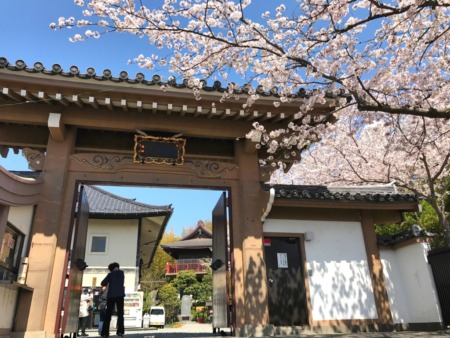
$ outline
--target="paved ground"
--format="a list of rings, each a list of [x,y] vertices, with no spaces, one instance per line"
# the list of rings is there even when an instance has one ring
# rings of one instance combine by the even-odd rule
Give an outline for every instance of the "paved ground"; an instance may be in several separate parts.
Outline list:
[[[182,327],[178,328],[150,329],[146,330],[142,329],[126,329],[125,336],[127,338],[192,338],[196,337],[207,338],[217,338],[222,336],[219,334],[213,334],[211,324],[188,323],[184,323]],[[340,338],[428,338],[445,337],[450,338],[450,330],[445,331],[431,332],[413,332],[409,331],[397,332],[358,333],[340,334],[315,334],[305,333],[298,336],[276,336],[276,338],[294,338],[298,337],[315,338],[327,338],[331,337]],[[91,330],[90,329],[88,338],[94,337],[98,337],[97,331]],[[111,338],[117,337],[111,331]],[[229,334],[229,330],[225,330]]]

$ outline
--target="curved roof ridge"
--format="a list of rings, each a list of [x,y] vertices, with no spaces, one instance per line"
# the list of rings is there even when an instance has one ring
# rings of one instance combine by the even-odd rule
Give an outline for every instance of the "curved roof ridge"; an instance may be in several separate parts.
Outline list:
[[[126,198],[116,195],[98,187],[97,186],[85,185],[86,192],[89,204],[90,214],[113,215],[138,215],[163,214],[172,213],[173,209],[171,204],[159,206],[147,204],[140,202],[138,202],[133,199]]]
[[[163,81],[162,77],[155,73],[150,80],[146,80],[144,73],[138,72],[134,78],[130,78],[127,71],[121,70],[118,77],[114,77],[111,70],[105,68],[100,76],[93,67],[88,67],[85,73],[81,73],[78,67],[74,65],[70,67],[69,71],[64,71],[61,65],[54,63],[50,69],[46,69],[42,62],[35,62],[33,67],[28,67],[24,60],[18,60],[13,64],[8,61],[5,57],[0,57],[0,69],[5,68],[14,71],[24,71],[30,73],[40,73],[51,76],[58,75],[64,77],[76,77],[82,79],[93,79],[98,81],[125,82],[131,84],[142,84],[152,86],[166,86],[178,89],[200,87],[201,90],[207,92],[216,92],[223,93],[229,89],[222,86],[222,82],[216,80],[209,87],[206,80],[200,80],[202,86],[191,85],[188,80],[184,79],[181,83],[177,83],[175,76],[169,76],[167,81]],[[280,88],[274,87],[269,90],[264,90],[262,86],[253,89],[261,96],[279,98]],[[246,84],[242,85],[235,84],[234,94],[249,94],[250,86]],[[291,97],[308,97],[309,95],[305,88],[301,88],[298,92],[292,93]],[[347,97],[350,95],[343,93],[336,94],[330,93],[326,93],[326,98]]]
[[[161,246],[166,252],[171,250],[172,249],[208,249],[212,248],[212,238],[196,238],[192,239],[186,240],[181,240],[176,242],[161,244]]]
[[[196,237],[198,233],[200,236],[202,232],[204,234],[209,238],[212,238],[212,234],[204,225],[203,221],[201,220],[200,219],[197,223],[196,227],[190,232],[187,235],[180,239],[180,241],[192,240],[193,239],[199,238],[200,237]]]
[[[393,183],[381,185],[366,185],[342,186],[320,185],[277,185],[263,184],[263,189],[268,191],[271,187],[275,189],[275,197],[279,198],[308,199],[318,199],[366,201],[375,202],[390,202],[403,201],[414,202],[418,201],[418,197],[413,194],[403,193],[399,193]]]
[[[149,207],[162,207],[171,208],[171,204],[167,205],[158,205],[148,204],[141,202],[134,200],[136,199],[130,198],[126,198],[112,193],[97,186],[89,185],[84,185],[106,195],[111,196],[109,197],[113,198],[127,202],[132,204]]]

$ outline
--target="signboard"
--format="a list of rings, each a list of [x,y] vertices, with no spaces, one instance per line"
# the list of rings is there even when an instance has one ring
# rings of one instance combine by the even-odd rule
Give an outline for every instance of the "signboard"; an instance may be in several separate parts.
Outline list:
[[[277,253],[277,256],[278,268],[288,268],[288,258],[287,253]]]
[[[152,164],[182,165],[184,161],[185,145],[187,139],[177,138],[169,138],[135,135],[134,157],[133,160],[135,163]]]

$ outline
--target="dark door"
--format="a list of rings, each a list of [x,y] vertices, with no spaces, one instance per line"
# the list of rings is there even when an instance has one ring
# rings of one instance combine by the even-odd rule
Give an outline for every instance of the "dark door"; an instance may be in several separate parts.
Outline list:
[[[442,317],[443,322],[446,327],[450,324],[450,263],[450,248],[444,248],[442,249],[437,249],[433,250],[428,253],[428,261],[431,267],[433,275],[437,293],[440,305]]]
[[[62,307],[63,309],[63,315],[61,328],[61,332],[66,333],[73,333],[77,331],[80,300],[81,294],[83,272],[77,264],[77,260],[84,262],[88,221],[89,215],[89,206],[87,196],[83,186],[81,185],[79,189],[79,193],[76,210],[76,220],[72,232],[71,246],[68,251],[67,260],[68,271],[67,278],[67,286],[65,290],[64,298]]]
[[[270,323],[279,326],[302,325],[308,324],[307,318],[306,297],[299,238],[297,237],[265,237],[264,242],[264,248],[268,282],[269,306],[269,311]]]
[[[228,249],[227,220],[227,216],[226,212],[227,208],[226,198],[226,194],[224,191],[212,212],[213,240],[212,264],[213,286],[213,329],[225,328],[229,326],[229,308],[227,280],[228,262]]]

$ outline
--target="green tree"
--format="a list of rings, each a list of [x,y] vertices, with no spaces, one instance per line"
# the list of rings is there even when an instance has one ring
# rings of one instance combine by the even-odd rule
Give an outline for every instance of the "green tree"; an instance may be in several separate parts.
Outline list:
[[[412,225],[417,224],[423,229],[435,235],[431,244],[431,248],[439,248],[447,246],[447,237],[439,221],[438,215],[432,206],[425,201],[421,201],[422,211],[420,212],[412,212],[404,213],[404,221],[400,223],[396,224],[376,225],[375,230],[378,235],[388,234],[389,235],[394,235],[410,229]]]
[[[177,289],[171,284],[167,283],[160,288],[158,292],[158,298],[160,301],[162,306],[164,306],[166,314],[166,319],[168,322],[172,322],[176,321],[180,308],[181,303],[178,297]]]
[[[175,262],[175,259],[169,255],[159,246],[157,248],[150,267],[143,270],[141,281],[140,280],[141,287],[144,292],[144,306],[143,308],[144,312],[148,311],[152,305],[156,305],[156,295],[159,288],[167,282],[165,275],[166,269],[166,264]],[[172,230],[163,234],[160,244],[172,243],[178,241],[179,239]]]
[[[165,276],[167,263],[174,263],[175,259],[169,255],[158,245],[155,254],[152,260],[150,268],[143,270],[143,276],[141,280],[142,289],[149,292],[158,289],[162,285],[167,282]],[[178,241],[180,238],[176,236],[172,230],[164,234],[159,244],[163,244],[172,243]]]
[[[208,273],[203,276],[201,281],[191,285],[186,289],[186,293],[191,294],[197,306],[198,305],[204,305],[208,301],[212,301],[212,271],[209,269]]]
[[[197,278],[197,277],[194,271],[190,270],[186,270],[178,273],[178,275],[172,280],[171,284],[176,288],[179,290],[181,295],[188,294],[190,294],[191,289],[190,288],[194,285],[198,283]]]

